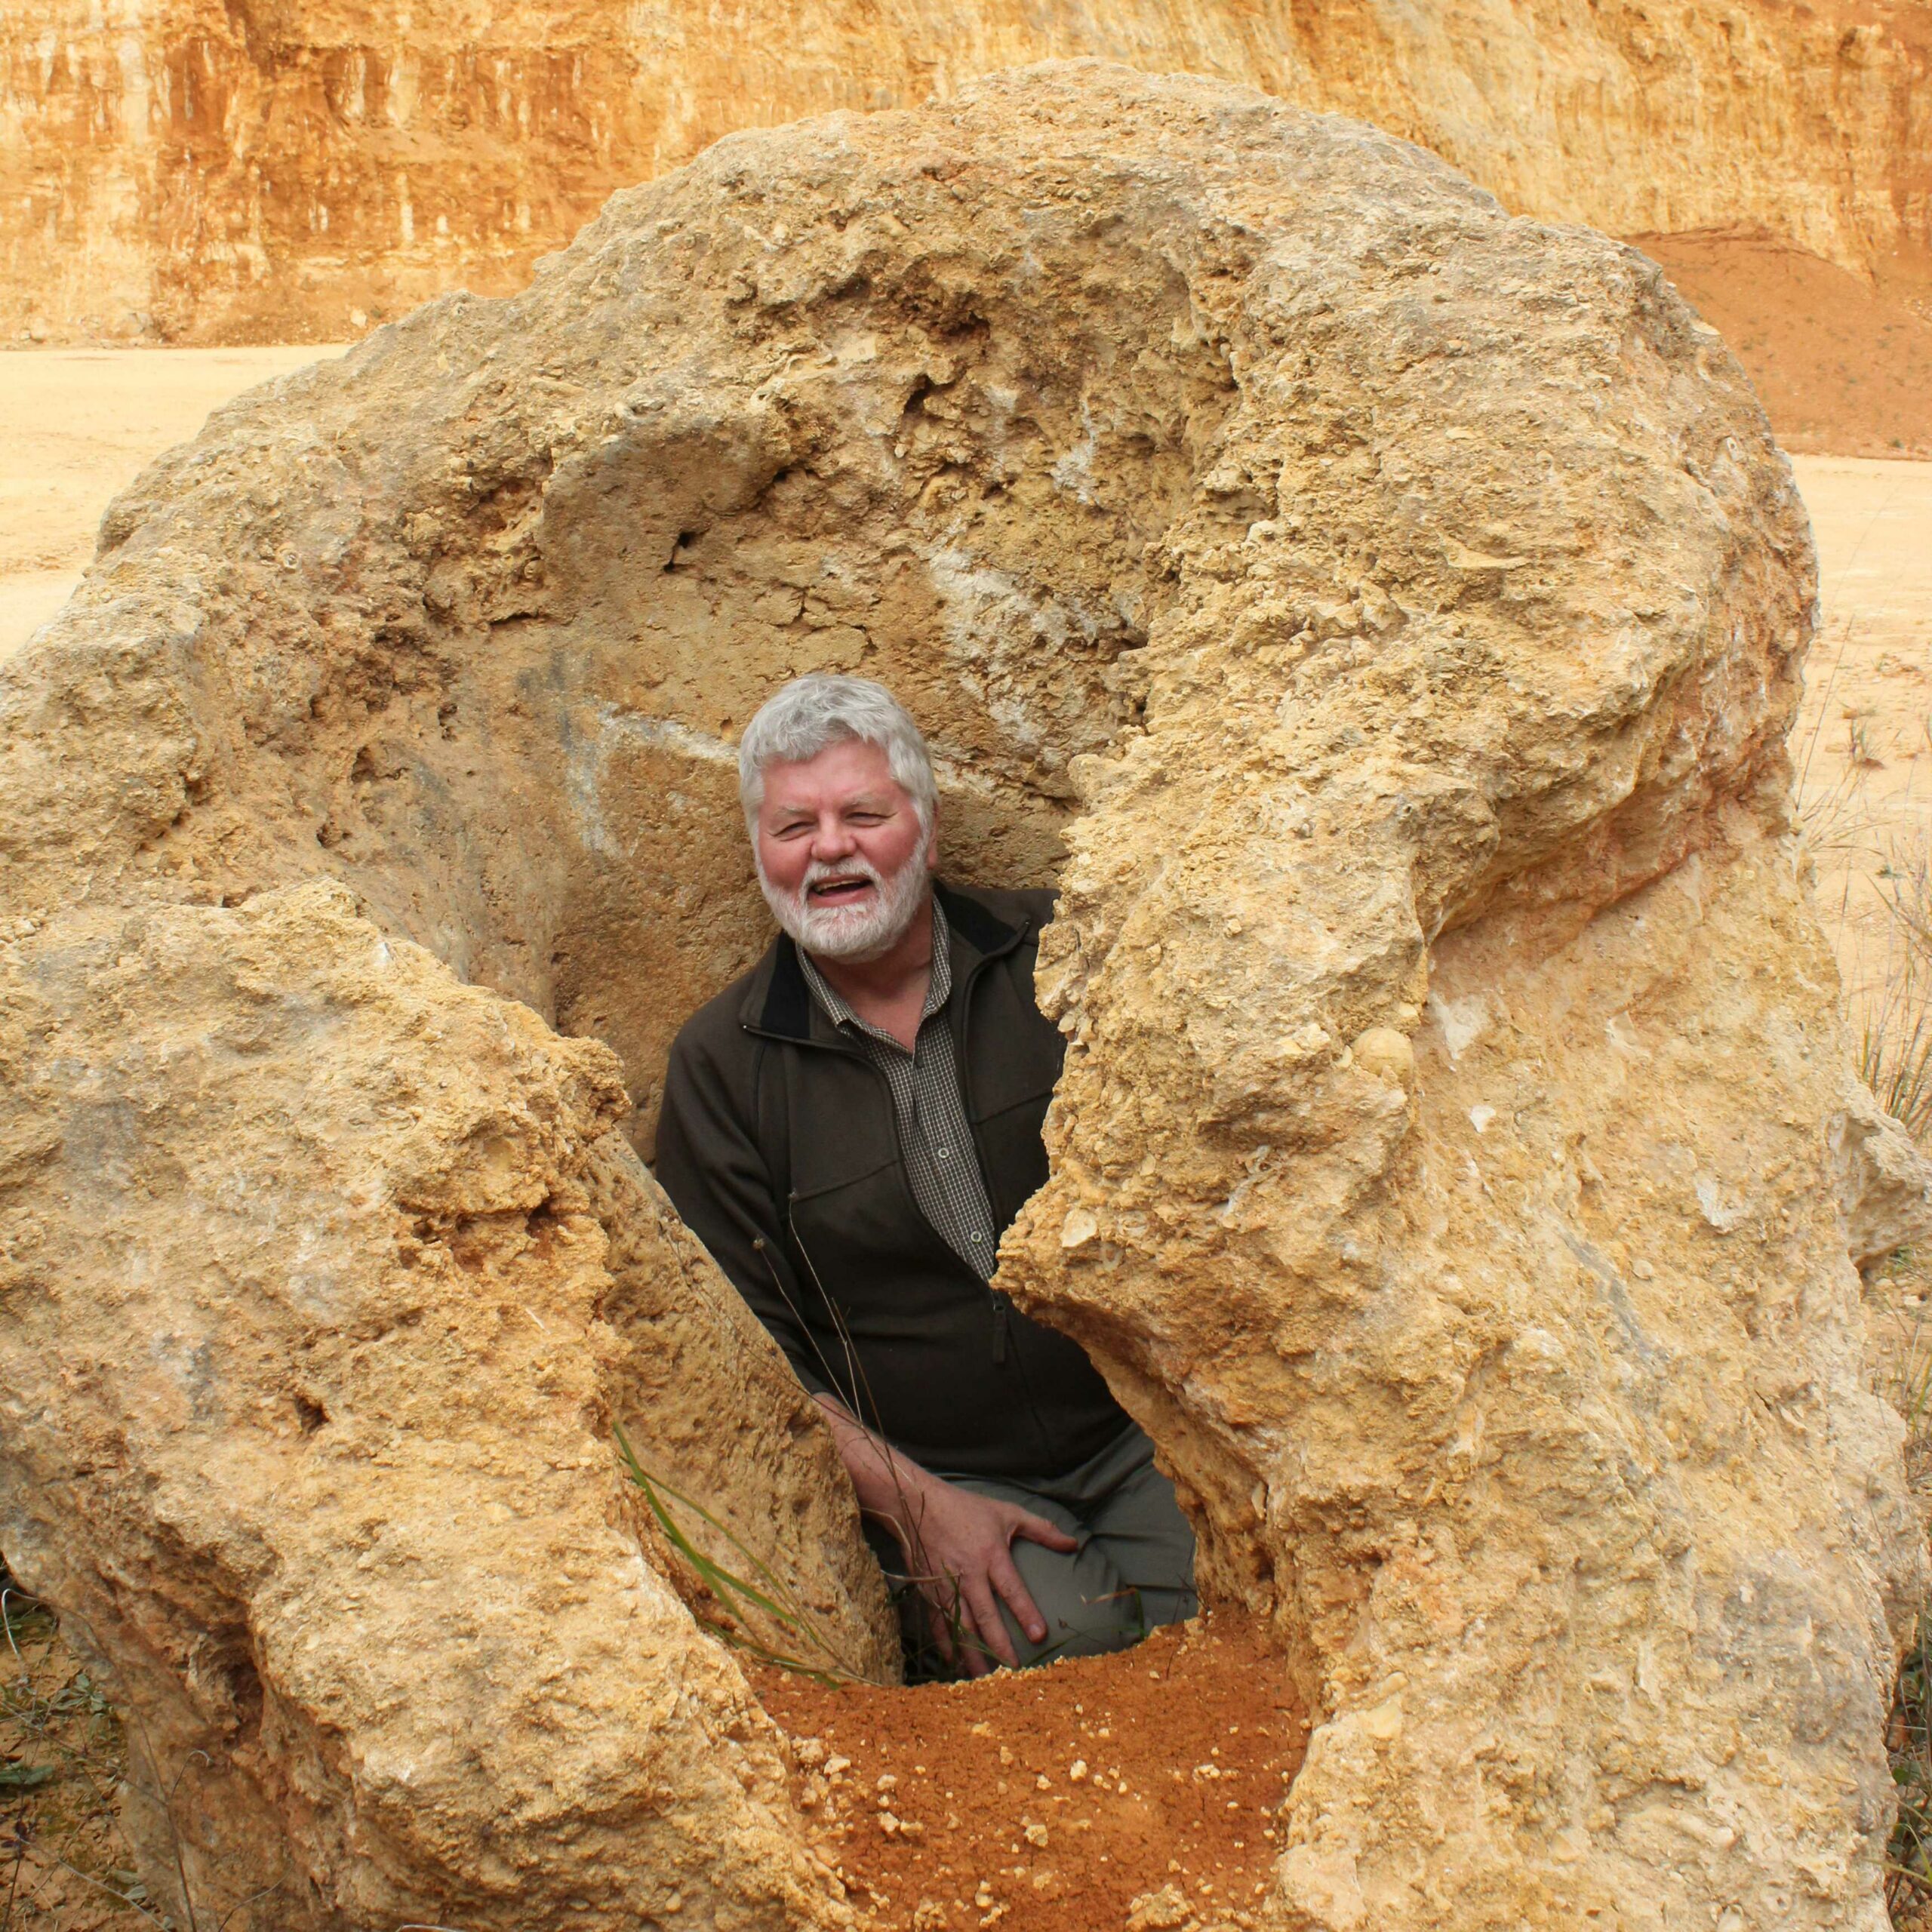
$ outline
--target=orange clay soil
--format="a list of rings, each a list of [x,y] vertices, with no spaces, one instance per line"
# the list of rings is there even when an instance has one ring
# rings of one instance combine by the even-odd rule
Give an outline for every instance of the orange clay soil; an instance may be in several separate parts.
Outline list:
[[[1709,232],[1629,238],[1663,266],[1676,288],[1725,339],[1750,375],[1782,445],[1797,452],[1872,457],[1932,457],[1932,256],[1905,251],[1883,260],[1869,278],[1767,237],[1746,233]]]
[[[1247,1924],[1280,1847],[1275,1820],[1303,1757],[1309,1724],[1287,1687],[1282,1661],[1253,1620],[1225,1611],[1155,1632],[1142,1646],[1108,1657],[1063,1660],[1028,1672],[999,1672],[977,1683],[888,1689],[825,1686],[764,1666],[749,1672],[766,1709],[794,1741],[794,1792],[854,1903],[883,1932],[959,1932],[998,1924],[1001,1932],[1115,1932],[1134,1917],[1143,1929]]]

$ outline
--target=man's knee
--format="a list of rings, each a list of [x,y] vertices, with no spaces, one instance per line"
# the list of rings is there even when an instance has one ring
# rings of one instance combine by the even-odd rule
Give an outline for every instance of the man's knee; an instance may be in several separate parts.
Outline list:
[[[1095,1655],[1125,1648],[1140,1641],[1154,1626],[1140,1591],[1124,1583],[1089,1543],[1076,1552],[1061,1553],[1032,1543],[1015,1543],[1013,1551],[1014,1563],[1046,1626],[1045,1636],[1037,1644],[1026,1637],[1010,1613],[1004,1615],[1008,1632],[1023,1666],[1062,1657]]]
[[[1088,1552],[1061,1553],[1023,1540],[1012,1546],[1015,1564],[1046,1626],[1046,1634],[1038,1643],[1029,1638],[1004,1603],[1000,1607],[1008,1637],[1022,1668],[1066,1655],[1092,1655],[1120,1649],[1137,1642],[1150,1627],[1132,1592],[1122,1591],[1103,1561]],[[902,1644],[911,1681],[953,1675],[958,1661],[947,1662],[947,1653],[978,1641],[955,1627],[950,1642],[942,1640],[935,1626],[935,1613],[924,1594],[906,1577],[905,1561],[890,1532],[869,1520],[865,1525],[866,1537],[884,1574],[900,1623]]]

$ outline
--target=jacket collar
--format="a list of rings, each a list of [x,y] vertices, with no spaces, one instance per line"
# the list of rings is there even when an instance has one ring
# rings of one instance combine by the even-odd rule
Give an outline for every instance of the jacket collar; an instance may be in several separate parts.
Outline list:
[[[750,976],[739,1017],[749,1030],[785,1039],[839,1046],[845,1043],[830,1017],[812,997],[792,939],[780,932]],[[1025,937],[1032,921],[1024,915],[1017,925],[1008,922],[972,892],[934,880],[934,892],[951,932],[951,959],[955,995],[963,993],[982,964],[1013,949]]]

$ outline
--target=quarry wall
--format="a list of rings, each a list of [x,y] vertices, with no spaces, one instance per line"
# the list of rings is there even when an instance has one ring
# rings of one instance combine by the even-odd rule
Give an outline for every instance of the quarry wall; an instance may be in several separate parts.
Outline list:
[[[680,164],[723,134],[825,110],[911,105],[994,67],[1046,57],[1100,54],[1150,72],[1186,70],[1246,82],[1300,104],[1355,115],[1432,149],[1518,211],[1624,233],[1754,226],[1857,268],[1932,238],[1932,9],[1877,0],[1724,0],[1576,6],[1564,0],[1341,0],[1315,7],[1280,0],[1139,0],[1038,8],[1017,0],[817,0],[800,5],[569,0],[539,10],[463,0],[17,0],[0,20],[0,340],[156,339],[198,342],[340,340],[452,287],[497,294],[521,285],[537,256],[564,243],[614,190]]]

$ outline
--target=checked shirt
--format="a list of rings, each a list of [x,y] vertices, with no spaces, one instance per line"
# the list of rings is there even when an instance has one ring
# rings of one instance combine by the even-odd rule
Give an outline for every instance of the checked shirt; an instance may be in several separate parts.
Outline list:
[[[894,1036],[866,1023],[831,986],[801,947],[797,955],[813,995],[841,1031],[854,1041],[889,1082],[908,1178],[918,1208],[937,1234],[984,1280],[992,1278],[997,1257],[992,1210],[966,1114],[952,1031],[945,1010],[952,991],[949,928],[936,899],[932,906],[933,946],[931,981],[913,1049],[910,1052]]]

